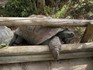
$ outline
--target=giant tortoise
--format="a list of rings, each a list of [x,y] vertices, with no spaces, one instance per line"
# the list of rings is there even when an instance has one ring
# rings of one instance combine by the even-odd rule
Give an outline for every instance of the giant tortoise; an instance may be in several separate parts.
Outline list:
[[[22,43],[23,38],[25,40],[30,44],[34,45],[38,45],[42,44],[47,45],[49,46],[50,50],[52,53],[54,58],[57,59],[58,59],[60,51],[61,44],[64,42],[64,43],[68,43],[65,41],[69,38],[70,41],[72,37],[73,38],[75,36],[74,32],[68,29],[56,28],[47,27],[35,26],[22,26],[20,27],[16,30],[14,39],[17,39],[12,41],[14,42],[12,44],[14,43],[19,44],[21,41]],[[41,18],[47,18],[49,17],[42,16],[44,17],[42,17],[39,15]],[[39,17],[37,16],[33,17],[35,18]],[[30,16],[30,18],[32,17],[34,16]],[[50,16],[49,18],[50,19]]]

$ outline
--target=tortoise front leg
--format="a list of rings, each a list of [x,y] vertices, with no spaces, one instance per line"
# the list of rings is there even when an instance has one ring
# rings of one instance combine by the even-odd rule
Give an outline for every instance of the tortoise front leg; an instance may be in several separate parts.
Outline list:
[[[59,59],[60,52],[61,46],[61,42],[59,38],[59,37],[56,36],[52,38],[49,43],[49,47],[52,54],[55,60],[56,58],[56,60]]]

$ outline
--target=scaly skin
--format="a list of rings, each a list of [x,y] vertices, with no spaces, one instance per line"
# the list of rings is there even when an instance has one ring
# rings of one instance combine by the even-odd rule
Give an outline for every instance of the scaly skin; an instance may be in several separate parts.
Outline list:
[[[59,37],[56,36],[54,37],[50,40],[49,44],[48,44],[51,52],[55,60],[59,59],[60,52],[61,46],[61,42],[59,38]]]

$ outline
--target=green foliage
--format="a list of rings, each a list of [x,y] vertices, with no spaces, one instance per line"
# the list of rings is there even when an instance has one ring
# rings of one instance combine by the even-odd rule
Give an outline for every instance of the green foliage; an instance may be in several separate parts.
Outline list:
[[[60,18],[67,18],[69,16],[71,18],[75,18],[77,19],[81,17],[81,16],[85,18],[86,20],[89,16],[93,15],[93,7],[92,9],[93,5],[93,1],[91,0],[45,0],[45,4],[44,11],[41,13],[40,14],[44,14],[48,16],[50,16]],[[19,17],[21,16],[25,17],[23,16],[28,16],[32,14],[38,14],[38,8],[37,8],[39,4],[37,4],[37,0],[8,0],[10,1],[6,4],[5,9],[8,16],[15,16]]]
[[[36,12],[35,4],[35,0],[8,0],[10,1],[6,4],[5,8],[7,12],[8,15],[11,16],[19,16],[17,17],[23,16],[27,16]]]
[[[58,18],[62,18],[65,17],[66,13],[67,12],[69,7],[68,6],[70,5],[65,5],[60,9],[62,10],[59,10],[56,14],[55,12],[54,17]]]
[[[0,46],[0,48],[3,48],[7,46],[7,44],[5,43],[1,43]]]
[[[90,2],[90,0],[80,0],[82,1],[78,3],[73,5],[72,9],[69,11],[69,15],[73,17],[73,18],[80,19],[78,18],[82,19],[80,18],[81,16],[85,19],[88,19],[88,17],[93,16],[88,14],[93,11],[92,7],[93,5],[93,3]]]
[[[45,15],[49,16],[53,14],[54,14],[54,12],[52,8],[48,6],[45,6],[44,11]]]

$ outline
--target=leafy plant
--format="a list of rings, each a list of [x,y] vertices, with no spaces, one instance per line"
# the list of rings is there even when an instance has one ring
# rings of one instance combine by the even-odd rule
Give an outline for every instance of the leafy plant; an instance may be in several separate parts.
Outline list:
[[[8,15],[9,13],[9,16],[15,16],[13,17],[17,16],[19,17],[22,16],[27,16],[36,12],[36,8],[35,5],[36,7],[35,2],[37,0],[9,0],[7,4],[6,3],[5,8],[7,12]]]
[[[7,46],[7,44],[5,43],[1,43],[0,46],[0,48],[3,48]]]
[[[92,12],[93,14],[92,10],[93,11],[92,7],[93,5],[93,1],[91,0],[45,0],[45,7],[43,7],[44,9],[45,10],[40,13],[38,13],[38,10],[41,10],[39,9],[38,8],[39,3],[37,3],[37,0],[8,0],[10,1],[6,4],[5,9],[8,16],[15,16],[19,17],[22,16],[20,17],[28,16],[32,14],[42,14],[54,17],[61,18],[65,18],[69,16],[71,18],[77,18],[77,19],[81,17],[82,16],[83,18],[87,18],[87,17],[91,16]]]

